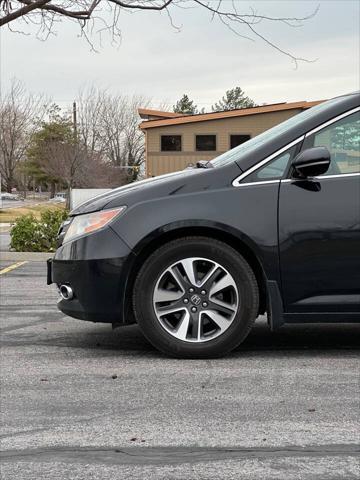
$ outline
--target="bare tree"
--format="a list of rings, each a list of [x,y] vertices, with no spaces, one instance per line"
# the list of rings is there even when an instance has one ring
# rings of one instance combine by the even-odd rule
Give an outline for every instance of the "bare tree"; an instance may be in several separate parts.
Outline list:
[[[92,186],[90,181],[95,178],[97,182],[100,182],[99,174],[101,170],[97,168],[98,164],[97,160],[94,155],[89,155],[85,147],[75,141],[55,141],[46,143],[44,155],[40,156],[40,165],[42,170],[50,177],[56,178],[64,184],[68,192],[67,198],[69,207],[70,192],[73,187],[87,187]]]
[[[263,15],[252,8],[246,13],[239,10],[239,5],[234,1],[226,1],[220,0],[212,2],[205,0],[79,0],[75,1],[63,0],[0,0],[0,26],[12,24],[16,21],[22,20],[24,24],[34,23],[38,28],[38,36],[45,38],[54,31],[55,23],[65,18],[78,22],[82,34],[93,47],[90,37],[94,31],[100,34],[109,32],[113,41],[121,40],[120,17],[120,12],[149,11],[163,12],[168,15],[170,22],[178,31],[180,28],[175,25],[174,14],[176,8],[187,8],[193,6],[201,8],[204,12],[209,14],[209,21],[218,20],[239,37],[251,40],[260,39],[276,50],[290,58],[297,65],[298,61],[310,61],[297,56],[275,43],[269,38],[260,32],[258,28],[259,23],[270,23],[279,22],[291,27],[303,26],[303,22],[313,17],[318,11],[319,6],[310,14],[298,17],[294,16],[275,16]]]
[[[101,153],[103,149],[102,134],[102,113],[106,98],[106,91],[98,89],[92,85],[90,88],[80,90],[77,102],[77,111],[79,140],[84,144],[88,151],[94,153],[94,152]]]
[[[103,160],[103,158],[92,155],[88,162],[86,171],[83,173],[81,181],[78,186],[89,188],[114,188],[126,184],[129,180],[126,169],[120,169]]]
[[[124,137],[124,143],[126,159],[126,164],[129,168],[129,175],[132,180],[136,180],[141,170],[141,168],[145,160],[145,151],[144,134],[139,128],[139,124],[138,107],[147,107],[150,102],[146,97],[134,95],[128,102],[125,120]]]
[[[141,168],[144,158],[144,135],[139,129],[139,119],[137,111],[139,107],[146,107],[150,103],[149,99],[143,96],[135,95],[131,97],[120,95],[113,95],[104,90],[91,87],[86,90],[82,90],[79,95],[78,106],[78,134],[80,142],[85,146],[88,152],[95,153],[101,157],[104,163],[123,171],[127,176],[127,180],[135,180]]]
[[[65,186],[69,193],[67,197],[69,202],[70,196],[70,190],[73,188],[100,188],[115,187],[126,183],[126,176],[125,172],[114,167],[103,159],[101,156],[95,153],[88,152],[84,146],[78,143],[68,142],[51,142],[46,147],[47,152],[42,158],[42,169],[50,176],[60,179]]]
[[[125,166],[125,162],[123,148],[123,134],[125,126],[126,108],[126,98],[120,95],[113,96],[105,94],[101,112],[101,134],[102,150],[106,156],[113,165],[118,167]]]
[[[66,186],[69,190],[74,187],[78,179],[82,178],[83,171],[86,165],[87,157],[86,150],[75,143],[61,142],[49,142],[46,146],[46,153],[41,159],[41,167],[46,174],[55,178],[59,178]]]
[[[16,181],[16,172],[21,162],[24,161],[27,149],[32,135],[38,126],[38,123],[46,113],[47,103],[43,96],[31,94],[27,93],[23,85],[18,80],[13,80],[10,86],[10,90],[0,101],[0,171],[5,188],[9,193],[15,185]]]

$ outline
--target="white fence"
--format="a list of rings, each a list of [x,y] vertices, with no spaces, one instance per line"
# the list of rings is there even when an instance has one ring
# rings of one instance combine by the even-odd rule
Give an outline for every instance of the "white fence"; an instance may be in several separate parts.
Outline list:
[[[70,209],[74,209],[75,208],[86,201],[107,192],[112,190],[108,188],[106,189],[72,189],[70,195]]]

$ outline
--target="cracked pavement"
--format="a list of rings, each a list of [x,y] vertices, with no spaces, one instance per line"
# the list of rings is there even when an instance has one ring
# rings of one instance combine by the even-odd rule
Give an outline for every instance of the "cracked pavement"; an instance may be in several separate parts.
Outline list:
[[[226,358],[208,361],[168,359],[149,345],[135,325],[112,331],[109,325],[84,322],[66,317],[56,310],[57,295],[53,287],[46,287],[44,262],[31,262],[0,276],[1,304],[1,480],[116,479],[210,480],[229,479],[324,480],[359,479],[359,422],[360,365],[359,358],[360,325],[289,325],[273,333],[268,330],[264,319],[260,319],[244,344]],[[0,262],[0,269],[9,266],[11,262]]]

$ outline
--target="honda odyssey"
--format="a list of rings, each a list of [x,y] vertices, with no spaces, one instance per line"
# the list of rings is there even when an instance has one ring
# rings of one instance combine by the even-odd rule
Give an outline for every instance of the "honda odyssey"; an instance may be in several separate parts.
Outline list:
[[[61,296],[57,306],[63,313],[79,319],[110,323],[117,326],[136,322],[145,336],[155,347],[169,355],[180,357],[203,358],[224,355],[245,340],[258,315],[267,314],[269,327],[274,330],[287,323],[310,322],[360,322],[360,93],[356,92],[327,101],[299,114],[208,162],[199,162],[194,168],[126,185],[92,199],[73,210],[60,229],[58,249],[48,264],[48,283],[56,283]]]

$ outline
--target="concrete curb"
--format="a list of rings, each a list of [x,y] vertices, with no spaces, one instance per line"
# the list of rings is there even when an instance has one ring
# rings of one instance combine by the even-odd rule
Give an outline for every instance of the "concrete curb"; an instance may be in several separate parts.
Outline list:
[[[30,252],[0,252],[0,261],[24,261],[41,262],[45,262],[47,259],[53,257],[54,253],[31,252]]]

